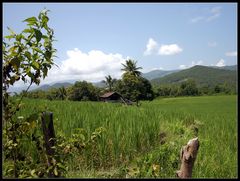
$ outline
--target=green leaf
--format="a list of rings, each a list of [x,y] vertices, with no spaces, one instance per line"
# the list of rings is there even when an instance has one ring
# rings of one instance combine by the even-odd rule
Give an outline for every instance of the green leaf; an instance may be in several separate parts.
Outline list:
[[[26,19],[22,22],[27,22],[31,25],[38,23],[37,22],[37,21],[36,17],[31,17]]]
[[[15,37],[14,35],[10,35],[8,36],[4,36],[4,38],[6,38],[10,40],[11,39]]]
[[[10,84],[13,85],[15,81],[15,77],[11,77],[10,80]]]
[[[42,18],[42,23],[43,23],[42,27],[46,28],[47,26],[47,22],[48,24],[49,18],[48,17],[44,15]]]
[[[27,71],[27,75],[32,79],[34,79],[34,77],[33,73],[29,71],[28,73]]]
[[[32,29],[25,29],[24,28],[23,33],[32,33],[33,32]]]
[[[21,41],[22,37],[22,34],[20,34],[16,36],[16,40],[19,41]]]
[[[25,55],[28,59],[29,60],[31,60],[31,53],[27,51],[26,50]]]
[[[36,52],[35,55],[34,53],[32,57],[34,61],[38,60],[39,58],[38,54]]]
[[[47,60],[49,60],[51,58],[52,54],[50,51],[46,51],[45,55],[44,55]]]
[[[65,166],[60,163],[57,163],[57,166],[62,169],[65,170],[66,170]]]
[[[37,47],[33,47],[33,49],[39,53],[43,53],[42,54],[44,53]]]
[[[41,31],[40,31],[36,29],[34,29],[35,34],[37,42],[39,42],[41,40],[42,36],[42,35]]]
[[[45,66],[43,69],[43,78],[45,78],[47,76],[48,70]]]
[[[42,38],[46,40],[48,40],[49,37],[45,35],[42,35]]]
[[[16,57],[14,57],[11,61],[12,66],[17,70],[20,66],[20,59]]]
[[[58,176],[57,166],[56,168],[55,166],[54,171],[54,175],[57,176]]]
[[[7,27],[11,34],[12,35],[16,35],[16,34],[11,28]]]
[[[40,66],[38,62],[34,61],[33,60],[32,65],[35,70],[39,69]]]
[[[16,51],[15,50],[19,47],[18,46],[14,46],[10,48],[9,51],[10,52],[12,53]]]

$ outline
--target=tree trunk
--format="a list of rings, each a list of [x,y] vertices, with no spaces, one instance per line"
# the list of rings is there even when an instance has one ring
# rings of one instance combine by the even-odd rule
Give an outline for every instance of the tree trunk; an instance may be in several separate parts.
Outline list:
[[[192,176],[192,172],[195,160],[196,160],[197,155],[199,147],[199,142],[198,137],[192,139],[186,144],[188,145],[183,146],[180,152],[181,165],[180,170],[176,172],[177,176],[177,177],[182,178],[191,178]]]

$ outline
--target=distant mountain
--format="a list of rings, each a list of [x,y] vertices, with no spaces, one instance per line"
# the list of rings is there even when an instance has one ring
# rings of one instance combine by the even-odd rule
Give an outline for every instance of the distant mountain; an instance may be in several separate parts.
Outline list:
[[[197,65],[196,66],[177,72],[170,74],[160,78],[153,79],[151,82],[155,85],[167,84],[180,83],[188,79],[194,79],[199,86],[214,86],[225,82],[232,86],[236,87],[237,81],[237,71],[235,70],[229,70],[210,67]]]
[[[102,81],[91,83],[95,86],[101,88],[105,88],[106,86],[105,82],[102,80]]]
[[[225,66],[221,67],[211,66],[203,66],[197,65],[199,66],[192,67],[188,69],[182,70],[155,70],[145,73],[142,74],[143,77],[151,81],[151,83],[155,84],[166,84],[180,82],[189,78],[194,78],[200,85],[215,84],[220,82],[221,83],[225,81],[229,82],[228,81],[236,86],[237,66],[238,65]],[[73,85],[77,80],[67,80],[64,82],[57,82],[50,84],[45,84],[41,86],[32,85],[29,91],[38,90],[48,90],[51,88],[58,88],[63,86],[66,87]],[[20,93],[22,90],[26,90],[28,85],[27,85],[20,87],[16,87],[10,86],[9,91],[13,93],[14,92]],[[99,82],[92,83],[93,85],[97,87],[102,88],[106,87],[105,83],[103,81],[99,81]]]
[[[150,80],[157,78],[163,77],[172,73],[180,71],[181,70],[168,70],[170,71],[162,70],[155,70],[145,73],[143,73],[142,76],[147,79]]]
[[[56,88],[65,87],[65,88],[70,86],[74,84],[72,84],[68,82],[64,82],[62,83],[54,83],[53,85],[45,84],[37,88],[32,90],[32,91],[41,90],[46,91],[52,88]]]
[[[211,66],[209,67],[220,69],[231,70],[236,71],[237,69],[237,65],[233,65],[229,66],[222,66],[224,67]]]

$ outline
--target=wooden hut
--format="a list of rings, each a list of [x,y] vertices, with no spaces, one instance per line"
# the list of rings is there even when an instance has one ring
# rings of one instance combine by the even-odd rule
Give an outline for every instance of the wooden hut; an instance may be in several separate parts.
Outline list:
[[[115,92],[108,92],[104,94],[105,95],[100,96],[100,100],[106,102],[121,102],[122,97],[119,93]]]
[[[108,92],[104,94],[105,95],[100,96],[100,100],[106,102],[120,102],[128,105],[132,105],[134,103],[131,101],[123,98],[123,96],[116,92]]]

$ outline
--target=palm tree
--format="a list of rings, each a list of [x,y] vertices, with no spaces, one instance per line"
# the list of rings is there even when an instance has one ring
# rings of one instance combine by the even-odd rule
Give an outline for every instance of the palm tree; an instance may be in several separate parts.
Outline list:
[[[109,91],[112,91],[113,86],[116,81],[116,79],[114,79],[109,75],[104,77],[106,78],[105,79],[107,80],[104,81],[105,83],[108,87]]]
[[[138,62],[136,61],[134,61],[130,59],[128,60],[126,60],[126,64],[121,64],[125,67],[124,68],[120,70],[125,71],[125,73],[129,73],[132,74],[137,77],[141,75],[141,72],[138,70],[143,68],[141,67],[137,67],[136,63]]]
[[[59,88],[57,93],[59,98],[62,100],[64,100],[66,98],[67,94],[67,92],[64,86],[63,86]]]

